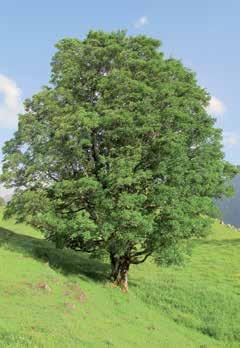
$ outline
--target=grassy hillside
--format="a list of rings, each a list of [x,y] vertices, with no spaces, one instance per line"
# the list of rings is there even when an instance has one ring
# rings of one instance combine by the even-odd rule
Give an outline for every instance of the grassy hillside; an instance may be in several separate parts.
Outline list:
[[[25,347],[65,347],[97,348],[106,347],[152,347],[202,347],[240,347],[240,315],[239,311],[240,301],[240,234],[217,224],[213,228],[213,233],[208,239],[197,243],[192,257],[185,268],[158,268],[150,262],[132,268],[130,278],[130,290],[128,294],[122,294],[118,288],[112,288],[106,277],[108,270],[107,265],[95,261],[80,253],[56,250],[51,244],[43,240],[36,231],[23,225],[17,225],[12,221],[4,221],[0,218],[0,347],[6,348]]]

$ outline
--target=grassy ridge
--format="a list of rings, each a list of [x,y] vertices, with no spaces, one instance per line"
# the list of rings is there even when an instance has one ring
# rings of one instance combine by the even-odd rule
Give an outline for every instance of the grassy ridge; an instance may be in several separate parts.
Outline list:
[[[15,225],[13,221],[2,221],[0,216],[0,311],[0,348],[31,347],[92,347],[96,348],[107,347],[232,347],[240,347],[240,317],[238,310],[240,303],[240,252],[240,234],[217,224],[213,228],[212,236],[196,244],[192,257],[184,268],[159,268],[150,262],[131,268],[130,287],[129,295],[123,294],[107,282],[108,265],[89,259],[85,254],[57,250],[49,243],[43,240],[37,231],[23,225]]]

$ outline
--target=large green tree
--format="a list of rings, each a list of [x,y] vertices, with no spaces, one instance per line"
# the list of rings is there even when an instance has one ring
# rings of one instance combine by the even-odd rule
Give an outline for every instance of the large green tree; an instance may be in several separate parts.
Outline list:
[[[91,31],[84,40],[64,39],[57,43],[57,51],[53,58],[50,84],[30,99],[25,101],[25,113],[19,116],[18,129],[12,139],[5,143],[2,181],[9,187],[15,189],[15,193],[7,208],[7,216],[14,215],[21,221],[25,221],[41,230],[60,247],[67,247],[88,252],[104,251],[109,254],[112,270],[112,278],[126,290],[129,265],[144,262],[151,254],[157,261],[175,257],[186,240],[202,236],[208,225],[213,198],[220,197],[229,192],[229,182],[236,169],[225,161],[221,143],[221,131],[214,127],[215,120],[205,111],[210,99],[208,93],[197,84],[195,74],[184,67],[180,61],[171,58],[166,59],[160,49],[160,41],[143,36],[129,37],[123,31],[108,33]]]

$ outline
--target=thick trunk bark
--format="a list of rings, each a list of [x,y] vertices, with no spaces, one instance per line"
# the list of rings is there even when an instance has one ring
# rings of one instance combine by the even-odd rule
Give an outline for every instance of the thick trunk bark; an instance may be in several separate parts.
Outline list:
[[[128,273],[130,264],[129,259],[125,256],[121,256],[121,257],[114,255],[110,255],[111,265],[112,272],[111,273],[111,278],[116,285],[120,287],[123,292],[127,292],[128,290]]]

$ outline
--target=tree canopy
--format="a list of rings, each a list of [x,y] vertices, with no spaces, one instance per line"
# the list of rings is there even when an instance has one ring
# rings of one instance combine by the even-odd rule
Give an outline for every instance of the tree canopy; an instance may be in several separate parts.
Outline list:
[[[4,201],[3,197],[0,196],[0,207],[5,205],[5,199]]]
[[[90,31],[84,40],[66,38],[56,44],[57,51],[52,60],[51,83],[25,102],[25,113],[19,116],[18,129],[12,139],[6,142],[3,150],[4,154],[2,180],[8,187],[16,189],[5,216],[15,215],[19,221],[25,221],[43,231],[47,237],[59,246],[94,253],[102,251],[109,254],[112,268],[112,278],[126,289],[129,265],[144,262],[151,254],[158,262],[176,258],[181,247],[187,240],[202,236],[206,231],[213,206],[213,200],[231,192],[229,182],[237,170],[224,160],[221,130],[215,127],[215,119],[205,111],[211,96],[197,83],[195,74],[173,58],[166,59],[160,49],[160,41],[142,35],[131,37],[122,31],[110,33]]]

